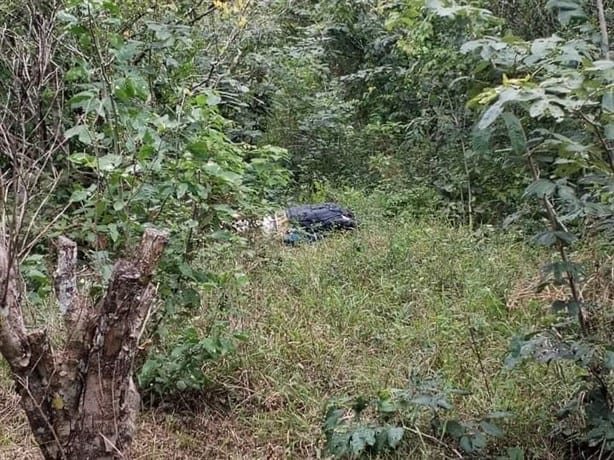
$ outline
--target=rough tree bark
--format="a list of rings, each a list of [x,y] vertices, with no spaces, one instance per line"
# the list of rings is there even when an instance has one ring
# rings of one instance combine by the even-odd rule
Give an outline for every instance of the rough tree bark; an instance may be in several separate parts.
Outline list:
[[[155,299],[155,289],[150,280],[168,239],[167,232],[146,229],[139,248],[131,259],[118,261],[115,265],[105,296],[97,305],[78,291],[76,269],[77,248],[75,243],[65,237],[58,240],[58,266],[54,275],[55,289],[65,325],[62,345],[55,349],[44,330],[28,331],[25,326],[21,303],[23,288],[5,244],[0,240],[0,352],[10,365],[18,393],[35,437],[46,459],[83,460],[124,458],[122,453],[132,441],[139,404],[139,396],[132,379],[134,358],[137,350],[138,340]]]

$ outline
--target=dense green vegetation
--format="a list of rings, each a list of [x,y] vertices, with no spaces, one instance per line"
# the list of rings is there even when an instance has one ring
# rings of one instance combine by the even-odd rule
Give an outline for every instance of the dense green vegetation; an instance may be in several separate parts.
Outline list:
[[[143,458],[309,458],[379,455],[385,458],[610,458],[614,453],[614,344],[611,337],[614,301],[611,242],[614,225],[614,67],[607,38],[614,25],[612,6],[578,0],[461,1],[375,0],[293,2],[288,0],[195,2],[68,0],[61,2],[9,2],[1,7],[0,59],[2,228],[26,284],[32,325],[46,325],[52,335],[61,322],[53,292],[53,240],[63,234],[79,242],[85,289],[96,300],[106,288],[114,260],[132,249],[146,226],[170,229],[170,241],[157,274],[159,307],[151,313],[136,371],[145,408],[134,451]],[[236,217],[258,218],[291,202],[316,202],[336,200],[353,209],[361,222],[359,230],[293,249],[255,235],[239,236],[228,228]],[[31,448],[29,437],[21,439],[14,401],[7,397],[7,434],[0,437],[0,456]]]

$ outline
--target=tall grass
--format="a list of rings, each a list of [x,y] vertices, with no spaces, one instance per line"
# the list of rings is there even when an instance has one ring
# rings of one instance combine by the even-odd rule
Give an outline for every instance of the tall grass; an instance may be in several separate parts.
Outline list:
[[[447,385],[469,391],[469,395],[456,398],[453,415],[467,421],[494,410],[505,410],[516,414],[505,426],[506,437],[490,448],[490,456],[511,445],[524,448],[528,458],[560,458],[549,448],[548,435],[558,403],[571,392],[568,368],[528,365],[511,373],[501,368],[511,335],[545,321],[546,302],[532,300],[525,290],[538,273],[540,254],[516,236],[485,229],[456,228],[444,220],[399,212],[395,217],[386,212],[382,196],[368,199],[358,194],[345,194],[341,200],[355,210],[362,224],[355,232],[336,234],[314,244],[288,247],[276,242],[258,240],[247,250],[234,250],[201,260],[205,269],[247,274],[249,283],[240,287],[230,284],[203,292],[203,307],[175,331],[191,325],[205,334],[214,323],[224,322],[231,331],[247,335],[234,354],[216,362],[202,364],[211,384],[204,394],[177,399],[145,412],[133,458],[317,458],[323,455],[322,423],[327,400],[342,396],[374,396],[386,389],[407,387],[411,373],[427,376],[440,375]],[[398,451],[390,454],[389,458],[444,458],[456,456],[452,441],[437,441],[409,433]],[[13,454],[19,441],[9,434],[0,437],[0,459]],[[8,432],[23,428],[23,418],[2,419]]]
[[[248,339],[240,348],[234,365],[242,385],[231,384],[223,369],[217,377],[234,388],[243,387],[244,394],[232,394],[231,413],[261,443],[273,443],[281,448],[283,458],[313,458],[322,448],[321,426],[326,402],[336,396],[373,396],[386,388],[406,388],[410,374],[439,375],[451,386],[467,390],[471,395],[456,400],[455,416],[468,420],[497,409],[515,413],[507,428],[507,436],[500,446],[519,446],[536,458],[548,458],[548,431],[554,419],[555,403],[570,391],[561,380],[568,370],[529,366],[510,374],[501,368],[510,337],[543,322],[546,303],[512,299],[538,272],[539,258],[536,250],[514,235],[504,235],[488,229],[477,231],[455,227],[441,220],[404,214],[383,218],[381,203],[352,195],[345,198],[362,219],[360,229],[352,233],[338,234],[316,244],[289,248],[273,243],[262,243],[250,256],[232,260],[230,268],[247,272],[251,283],[245,288],[225,292],[228,321],[248,334]],[[409,439],[396,454],[400,458],[439,458],[446,453],[437,443],[424,443]]]

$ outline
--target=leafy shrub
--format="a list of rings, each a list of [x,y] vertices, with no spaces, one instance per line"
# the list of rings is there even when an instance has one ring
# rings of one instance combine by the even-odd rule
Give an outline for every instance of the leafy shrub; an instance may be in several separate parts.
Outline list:
[[[586,228],[608,229],[613,214],[611,185],[614,179],[614,166],[610,144],[614,134],[611,128],[614,121],[612,99],[613,63],[594,42],[595,27],[587,20],[590,16],[588,5],[578,2],[550,1],[561,22],[566,27],[563,34],[527,41],[514,36],[499,40],[490,36],[465,43],[461,50],[481,57],[483,63],[503,71],[501,85],[484,89],[470,101],[470,106],[485,108],[476,127],[476,136],[488,138],[500,121],[508,136],[507,145],[512,155],[525,161],[532,181],[524,193],[524,197],[537,200],[549,227],[535,236],[535,242],[551,249],[556,258],[544,267],[545,278],[542,287],[549,285],[566,288],[566,295],[552,302],[553,313],[563,318],[546,331],[541,330],[513,339],[506,362],[511,369],[526,358],[540,362],[570,361],[580,368],[577,377],[578,391],[561,411],[562,423],[554,430],[576,444],[587,455],[595,448],[609,455],[614,449],[614,406],[612,374],[613,362],[611,330],[604,333],[602,325],[607,320],[597,314],[603,308],[584,299],[581,287],[587,276],[582,266],[572,260],[570,249],[582,236],[587,236]]]
[[[328,404],[323,430],[327,441],[327,452],[335,457],[354,456],[366,453],[378,454],[399,447],[407,431],[424,432],[425,428],[419,425],[425,422],[424,415],[428,415],[431,429],[437,437],[448,436],[458,444],[462,450],[468,454],[480,453],[487,445],[487,437],[500,438],[505,434],[492,420],[510,417],[509,413],[503,412],[493,413],[476,422],[461,421],[442,417],[443,412],[450,411],[453,407],[449,400],[450,396],[467,394],[463,391],[446,388],[442,389],[440,379],[420,379],[414,375],[409,389],[390,389],[382,392],[375,398],[369,399],[361,397],[335,401]]]
[[[244,339],[244,335],[236,334],[229,334],[222,325],[215,325],[207,336],[203,337],[193,326],[182,330],[175,340],[166,346],[166,350],[152,353],[148,357],[138,374],[138,381],[141,389],[153,399],[162,399],[181,392],[202,391],[209,382],[204,366],[208,363],[226,356],[234,352],[235,348],[235,341]]]
[[[374,193],[381,199],[384,216],[389,217],[395,217],[401,214],[405,214],[415,216],[431,215],[441,208],[442,200],[440,196],[434,189],[426,187],[414,187],[395,191],[379,191]]]

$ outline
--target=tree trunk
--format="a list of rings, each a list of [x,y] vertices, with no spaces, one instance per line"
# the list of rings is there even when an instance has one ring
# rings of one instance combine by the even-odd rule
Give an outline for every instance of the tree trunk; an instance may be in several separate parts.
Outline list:
[[[116,263],[104,298],[96,305],[78,292],[76,272],[76,244],[67,238],[60,238],[58,245],[58,266],[54,277],[56,293],[65,322],[64,340],[60,349],[54,350],[45,331],[26,332],[20,303],[23,289],[5,245],[0,241],[0,314],[0,352],[10,365],[23,406],[35,437],[46,459],[78,460],[110,459],[123,458],[122,453],[132,441],[139,407],[139,396],[133,381],[133,361],[144,324],[155,301],[155,288],[149,281],[167,241],[167,233],[148,228],[134,257],[129,260],[120,260]]]
[[[603,0],[596,0],[598,19],[601,37],[601,48],[604,59],[609,60],[611,59],[611,54],[609,48],[609,40],[608,35],[607,22],[605,12],[604,4]]]

